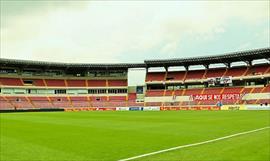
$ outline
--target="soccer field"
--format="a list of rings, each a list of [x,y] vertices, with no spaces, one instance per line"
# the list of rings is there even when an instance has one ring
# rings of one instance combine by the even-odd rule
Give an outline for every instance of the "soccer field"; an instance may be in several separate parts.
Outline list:
[[[43,113],[39,112],[33,113],[2,113],[0,121],[1,129],[1,156],[0,160],[7,161],[11,160],[38,161],[87,161],[118,160],[128,158],[177,146],[201,142],[225,136],[270,126],[270,111],[147,111],[93,111],[91,112],[51,112]],[[263,130],[218,141],[202,145],[194,146],[167,152],[140,158],[135,160],[166,160],[189,161],[234,161],[239,160],[266,161],[270,161],[270,128]]]

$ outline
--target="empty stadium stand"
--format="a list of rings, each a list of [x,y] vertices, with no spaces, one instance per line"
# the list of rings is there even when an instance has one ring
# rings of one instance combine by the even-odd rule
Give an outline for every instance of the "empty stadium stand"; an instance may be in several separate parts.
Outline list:
[[[6,78],[0,77],[0,83],[1,85],[14,86],[22,86],[23,84],[24,83],[20,80],[22,79],[14,78]]]
[[[171,108],[187,108],[191,106],[215,106],[221,101],[223,105],[230,104],[269,104],[270,96],[270,67],[269,62],[270,48],[264,48],[254,50],[237,52],[211,56],[186,59],[144,60],[144,63],[138,64],[77,64],[44,62],[28,61],[24,60],[0,59],[0,110],[35,109],[47,109],[93,107],[111,107],[146,106],[159,106]],[[129,68],[146,68],[145,87],[146,90],[139,94],[135,90],[128,86],[128,81],[127,74]],[[234,93],[237,97],[230,99],[198,99],[194,99],[196,95],[199,97],[215,95],[225,95]],[[170,67],[176,67],[178,66],[184,67],[186,71],[169,71]],[[232,63],[240,61],[247,63],[247,65],[237,66],[232,66]],[[157,72],[149,72],[148,68],[157,68],[155,67],[165,68]],[[225,67],[213,67],[209,68],[209,65],[223,63]],[[191,66],[200,64],[204,68],[194,70]],[[264,63],[255,64],[252,62],[258,59],[264,59]],[[23,73],[29,69],[34,70],[39,72],[28,73]],[[211,77],[214,82],[209,83]]]
[[[146,82],[157,81],[164,81],[165,76],[165,72],[149,72],[151,73],[147,73],[146,78]]]
[[[86,87],[86,81],[84,80],[66,80],[68,88],[69,87]]]
[[[127,80],[108,80],[108,86],[127,86]]]

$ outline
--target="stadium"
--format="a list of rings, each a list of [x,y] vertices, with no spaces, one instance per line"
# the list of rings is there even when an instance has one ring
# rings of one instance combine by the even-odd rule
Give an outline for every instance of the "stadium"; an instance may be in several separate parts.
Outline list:
[[[1,123],[1,160],[124,160],[269,160],[269,146],[270,74],[270,68],[269,64],[270,48],[258,49],[219,54],[211,56],[175,59],[146,60],[142,63],[134,64],[130,63],[120,64],[94,64],[62,63],[8,59],[0,58],[0,83],[1,95],[0,99]],[[146,68],[145,85],[141,86],[128,86],[128,71],[132,68]],[[191,67],[199,65],[203,68],[195,69]],[[159,71],[150,70],[158,67]],[[221,63],[223,67],[216,65]]]
[[[219,1],[201,0],[197,1],[165,0],[152,1],[146,0],[133,1],[59,0],[0,0],[0,161],[270,161],[270,7],[270,0],[252,1]]]
[[[270,88],[269,83],[270,72],[269,61],[270,48],[259,49],[211,56],[180,59],[160,60],[147,60],[140,64],[72,64],[31,61],[7,59],[0,59],[1,71],[1,111],[48,110],[77,111],[98,110],[192,110],[249,109],[268,109]],[[144,86],[128,87],[128,80],[127,76],[129,68],[146,68],[147,72]],[[168,68],[177,66],[184,67],[185,71],[169,71]],[[165,72],[160,71],[150,72],[149,70],[155,67],[165,68]],[[231,66],[235,62],[243,62],[247,64],[243,66]],[[201,65],[205,68],[192,70],[192,66]],[[224,64],[225,67],[210,67],[215,64]],[[262,59],[266,60],[263,63],[257,64],[252,63]]]

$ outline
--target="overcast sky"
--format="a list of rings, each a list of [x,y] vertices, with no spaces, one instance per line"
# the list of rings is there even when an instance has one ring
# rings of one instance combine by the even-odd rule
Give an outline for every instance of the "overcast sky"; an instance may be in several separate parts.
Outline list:
[[[203,1],[194,1],[190,2],[186,1],[141,1],[137,2],[133,1],[103,1],[99,2],[95,1],[56,1],[5,1],[1,0],[1,58],[25,59],[51,61],[65,62],[100,63],[141,62],[146,59],[178,58],[218,54],[235,51],[266,47],[270,47],[269,34],[270,22],[269,18],[270,10],[269,12],[270,1],[235,1],[231,2]]]

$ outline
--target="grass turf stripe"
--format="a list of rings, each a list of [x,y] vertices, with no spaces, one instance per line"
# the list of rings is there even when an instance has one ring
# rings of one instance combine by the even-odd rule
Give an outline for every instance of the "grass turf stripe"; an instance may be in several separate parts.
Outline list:
[[[230,138],[251,133],[252,133],[263,130],[268,129],[270,128],[270,126],[266,126],[268,127],[265,127],[253,130],[242,132],[226,136],[214,139],[201,142],[190,144],[178,146],[170,148],[157,151],[136,156],[128,158],[117,160],[120,161],[127,161],[136,159],[157,154],[158,154],[170,151],[181,149],[189,147],[201,145],[214,142]]]

